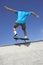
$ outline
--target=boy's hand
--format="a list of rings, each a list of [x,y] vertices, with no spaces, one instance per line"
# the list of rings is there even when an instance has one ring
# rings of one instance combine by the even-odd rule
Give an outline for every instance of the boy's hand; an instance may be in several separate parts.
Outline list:
[[[39,19],[41,17],[38,15],[35,17]]]
[[[40,18],[40,16],[36,14],[36,13],[32,11],[32,13],[31,11],[32,15],[36,17],[36,18]]]

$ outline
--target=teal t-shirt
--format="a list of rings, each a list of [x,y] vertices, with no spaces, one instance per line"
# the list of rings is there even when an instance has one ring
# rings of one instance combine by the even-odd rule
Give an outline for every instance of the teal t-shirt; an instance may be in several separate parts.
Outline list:
[[[16,11],[16,12],[18,16],[17,21],[16,19],[16,23],[20,23],[25,24],[27,22],[25,21],[28,15],[29,17],[31,14],[31,12],[20,11]]]

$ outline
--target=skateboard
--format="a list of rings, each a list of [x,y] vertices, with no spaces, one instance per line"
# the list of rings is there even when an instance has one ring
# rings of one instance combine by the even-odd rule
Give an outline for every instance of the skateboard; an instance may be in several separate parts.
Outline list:
[[[15,37],[14,39],[19,40],[30,40],[27,38],[19,38]]]
[[[25,42],[30,39],[26,38],[20,38],[16,37],[13,39],[18,40],[24,40]]]

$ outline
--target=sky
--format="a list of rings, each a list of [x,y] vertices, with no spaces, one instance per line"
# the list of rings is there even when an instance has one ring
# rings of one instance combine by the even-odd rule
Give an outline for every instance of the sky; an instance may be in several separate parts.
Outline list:
[[[26,27],[27,35],[29,39],[29,41],[32,41],[43,40],[43,7],[42,9],[43,5],[43,0],[0,0],[0,46],[13,44],[18,43],[22,42],[20,43],[25,42],[20,40],[16,41],[13,39],[14,34],[13,31],[13,27],[17,18],[17,15],[15,13],[5,10],[3,6],[7,6],[15,10],[19,10],[28,11],[33,11],[39,15],[40,17],[38,20],[36,17],[32,16],[27,17],[26,23]],[[24,37],[23,31],[22,31],[21,27],[18,27],[17,29],[18,37]]]

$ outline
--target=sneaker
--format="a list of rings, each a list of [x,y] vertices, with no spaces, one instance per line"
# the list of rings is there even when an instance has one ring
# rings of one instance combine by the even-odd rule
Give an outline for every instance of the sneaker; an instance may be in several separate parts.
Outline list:
[[[14,38],[17,37],[18,34],[16,34],[15,33]]]
[[[27,36],[23,37],[26,39],[27,39]]]
[[[28,40],[28,37],[27,36],[23,37]]]

